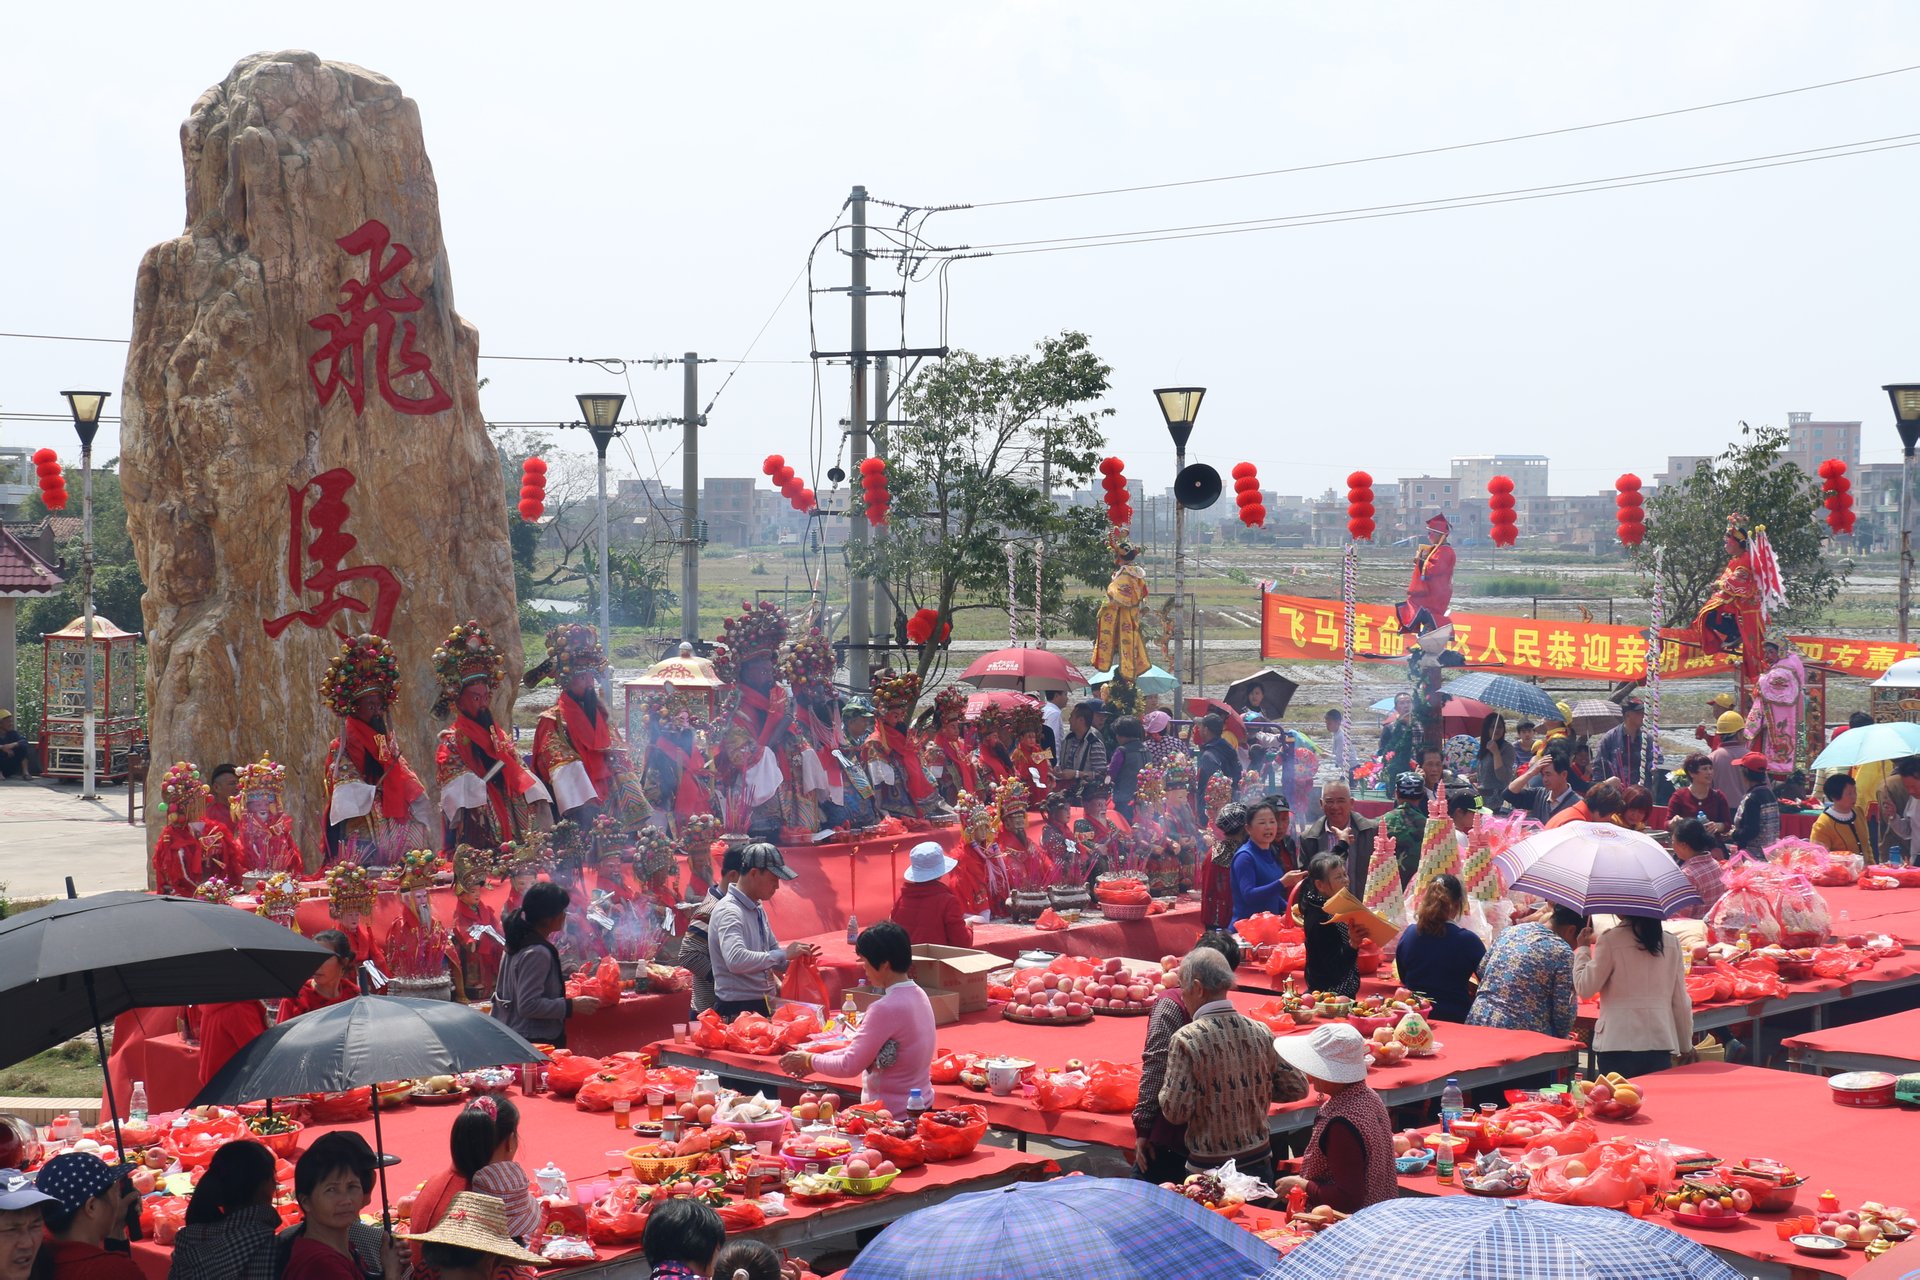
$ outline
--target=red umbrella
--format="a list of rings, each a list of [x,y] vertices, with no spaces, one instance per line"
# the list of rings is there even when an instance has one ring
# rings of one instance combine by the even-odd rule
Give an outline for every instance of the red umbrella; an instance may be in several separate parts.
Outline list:
[[[1086,678],[1060,654],[1045,649],[1017,647],[991,651],[974,660],[959,679],[983,689],[1016,689],[1031,692],[1066,691],[1085,686]]]
[[[977,720],[988,707],[996,707],[1007,711],[1022,706],[1037,706],[1037,700],[1018,691],[1007,689],[992,689],[969,695],[964,715],[970,720]]]
[[[1185,701],[1189,716],[1196,720],[1214,712],[1221,715],[1225,722],[1225,735],[1232,740],[1234,746],[1244,749],[1249,744],[1246,726],[1239,712],[1220,699],[1205,697],[1190,697]]]
[[[1448,737],[1461,734],[1478,737],[1485,717],[1496,710],[1486,703],[1471,698],[1449,697],[1443,706],[1442,711],[1443,733]]]

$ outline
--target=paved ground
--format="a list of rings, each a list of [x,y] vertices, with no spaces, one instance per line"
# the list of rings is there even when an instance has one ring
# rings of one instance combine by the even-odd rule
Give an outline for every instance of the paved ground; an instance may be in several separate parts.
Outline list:
[[[145,828],[126,824],[127,798],[125,785],[101,787],[98,801],[81,801],[78,783],[0,780],[0,884],[5,884],[5,896],[15,900],[64,896],[66,876],[72,876],[79,894],[147,887]]]

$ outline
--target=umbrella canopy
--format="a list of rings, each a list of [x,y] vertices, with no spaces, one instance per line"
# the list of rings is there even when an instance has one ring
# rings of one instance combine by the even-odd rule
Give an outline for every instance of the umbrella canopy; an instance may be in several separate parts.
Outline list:
[[[333,952],[263,917],[217,903],[128,891],[58,901],[0,922],[0,1024],[7,1028],[6,1049],[11,1060],[23,1059],[63,1042],[133,1008],[291,996]]]
[[[1189,716],[1196,720],[1213,713],[1220,714],[1225,721],[1225,732],[1236,747],[1244,748],[1249,741],[1245,722],[1237,710],[1220,699],[1196,696],[1186,699],[1186,705]]]
[[[965,709],[965,718],[976,721],[989,706],[1009,710],[1016,707],[1036,705],[1037,700],[1015,690],[1003,689],[994,689],[969,695]]]
[[[1920,754],[1920,725],[1900,721],[1880,723],[1849,729],[1831,742],[1814,760],[1811,767],[1817,769],[1837,769]]]
[[[958,679],[982,689],[1010,689],[1036,691],[1072,690],[1086,685],[1088,681],[1076,667],[1059,654],[1044,649],[1017,647],[991,651],[975,659]]]
[[[1492,706],[1530,717],[1559,717],[1559,712],[1552,698],[1537,687],[1509,676],[1483,672],[1471,672],[1448,682],[1445,688],[1448,694],[1455,697],[1473,698]]]
[[[1704,1247],[1666,1227],[1609,1209],[1558,1205],[1526,1199],[1500,1200],[1465,1197],[1421,1198],[1382,1201],[1321,1232],[1289,1254],[1280,1269],[1285,1280],[1373,1280],[1388,1275],[1403,1280],[1499,1280],[1524,1276],[1528,1280],[1739,1280],[1744,1276]]]
[[[234,1103],[301,1094],[343,1091],[391,1080],[449,1074],[490,1066],[546,1061],[544,1055],[500,1021],[459,1003],[385,996],[361,996],[281,1022],[241,1049],[198,1094],[194,1104]]]
[[[1391,713],[1395,707],[1397,695],[1389,695],[1369,705],[1369,710],[1384,713]]]
[[[1248,691],[1256,686],[1261,688],[1263,700],[1259,713],[1269,720],[1281,718],[1298,687],[1297,683],[1268,668],[1231,683],[1226,689],[1224,699],[1230,706],[1243,711],[1248,707]]]
[[[656,662],[639,677],[626,683],[625,687],[645,689],[686,689],[717,690],[725,687],[725,682],[720,679],[712,662],[696,656],[682,657],[675,655]]]
[[[1448,698],[1442,708],[1442,719],[1443,733],[1447,736],[1462,734],[1473,737],[1477,743],[1481,728],[1486,716],[1494,713],[1495,708],[1476,699],[1456,696]]]
[[[1533,834],[1495,855],[1495,868],[1510,891],[1531,894],[1581,913],[1666,918],[1679,909],[1700,904],[1702,900],[1666,850],[1648,835],[1605,823],[1575,821]]]
[[[1920,687],[1920,657],[1902,659],[1892,664],[1884,674],[1873,682],[1873,687],[1888,687],[1911,688]]]
[[[1139,675],[1134,682],[1135,686],[1142,694],[1159,695],[1173,692],[1178,686],[1177,678],[1154,664]],[[1114,668],[1104,672],[1099,672],[1088,678],[1088,687],[1096,687],[1110,682],[1117,676],[1117,663]]]
[[[845,1280],[978,1280],[985,1277],[1098,1277],[1102,1280],[1278,1280],[1285,1272],[1274,1250],[1245,1229],[1158,1185],[1127,1179],[1073,1176],[960,1195],[942,1204],[910,1213],[885,1228],[859,1255],[845,1273]]]
[[[1604,732],[1621,723],[1624,714],[1621,705],[1605,699],[1583,699],[1570,703],[1572,722],[1569,727],[1576,733],[1586,735]]]

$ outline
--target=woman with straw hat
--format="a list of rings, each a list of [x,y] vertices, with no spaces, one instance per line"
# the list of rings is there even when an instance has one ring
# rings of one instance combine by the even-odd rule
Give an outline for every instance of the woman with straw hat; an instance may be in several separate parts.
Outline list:
[[[411,1243],[418,1245],[426,1267],[441,1280],[499,1280],[521,1274],[520,1267],[539,1267],[544,1259],[517,1244],[507,1233],[506,1207],[496,1197],[466,1191],[455,1196],[448,1211],[431,1230],[410,1237]]]

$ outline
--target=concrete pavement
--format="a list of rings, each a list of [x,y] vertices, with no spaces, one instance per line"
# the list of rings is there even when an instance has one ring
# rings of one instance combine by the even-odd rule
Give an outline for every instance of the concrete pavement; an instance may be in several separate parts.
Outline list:
[[[72,876],[79,894],[147,887],[147,850],[144,827],[126,824],[127,786],[101,786],[98,801],[81,801],[79,784],[38,780],[0,780],[0,879],[10,900],[65,896],[65,877]]]

